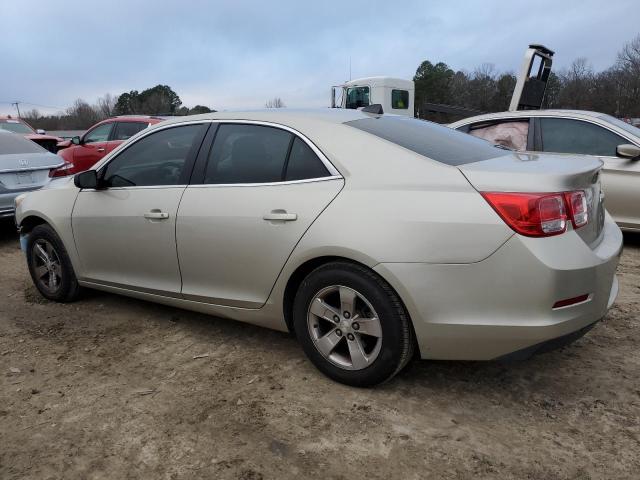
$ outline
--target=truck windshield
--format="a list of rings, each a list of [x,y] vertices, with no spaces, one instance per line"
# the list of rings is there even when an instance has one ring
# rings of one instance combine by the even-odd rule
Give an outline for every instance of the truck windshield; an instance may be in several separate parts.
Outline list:
[[[370,102],[370,91],[368,86],[364,86],[360,87],[348,87],[346,90],[346,101],[345,108],[350,109],[355,109],[363,107],[369,106]]]
[[[490,143],[486,141],[432,122],[394,115],[389,116],[383,115],[379,117],[367,118],[345,122],[346,125],[359,129],[393,143],[438,162],[454,166],[486,160],[510,154],[510,152],[495,147]]]

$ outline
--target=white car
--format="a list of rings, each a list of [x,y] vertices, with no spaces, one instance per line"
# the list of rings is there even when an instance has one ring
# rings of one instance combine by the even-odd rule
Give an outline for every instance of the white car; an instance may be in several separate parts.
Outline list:
[[[452,128],[519,151],[556,153],[570,155],[577,159],[576,154],[590,155],[598,158],[604,162],[602,181],[606,197],[606,208],[622,229],[640,231],[640,129],[630,124],[605,114],[588,111],[560,110],[522,110],[487,114],[468,118],[451,124]]]
[[[440,125],[397,115],[374,115],[354,110],[295,111],[275,109],[269,111],[224,113],[178,118],[143,130],[65,186],[19,197],[16,216],[32,279],[42,295],[57,302],[77,299],[79,287],[95,288],[296,333],[308,357],[324,374],[347,384],[364,386],[386,381],[403,368],[417,350],[422,358],[487,360],[514,354],[525,356],[577,338],[603,317],[618,293],[615,272],[622,246],[622,233],[603,208],[600,192],[600,161],[517,154]]]

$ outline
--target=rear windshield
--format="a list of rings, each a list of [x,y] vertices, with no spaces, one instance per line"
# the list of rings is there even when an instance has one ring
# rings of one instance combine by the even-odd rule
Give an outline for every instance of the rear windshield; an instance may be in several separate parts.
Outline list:
[[[8,154],[39,153],[45,152],[47,151],[34,142],[25,138],[18,134],[4,132],[0,132],[0,155]]]
[[[495,147],[488,142],[435,123],[402,116],[384,116],[361,119],[347,122],[345,124],[372,134],[436,161],[454,166],[486,160],[497,157],[507,155],[507,151]]]
[[[36,133],[26,125],[15,120],[6,120],[4,121],[0,121],[0,129],[16,133],[29,134]]]

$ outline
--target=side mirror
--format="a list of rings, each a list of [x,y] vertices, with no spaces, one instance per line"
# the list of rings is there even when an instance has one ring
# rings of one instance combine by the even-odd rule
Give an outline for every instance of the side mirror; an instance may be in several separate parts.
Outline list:
[[[46,134],[46,131],[42,129],[37,129],[36,132],[37,134],[44,135]]]
[[[98,184],[98,179],[96,170],[89,170],[75,175],[74,180],[75,186],[81,189],[96,189]]]
[[[640,159],[640,147],[632,144],[621,144],[616,147],[616,154],[618,157],[627,158],[631,160],[636,160]]]
[[[81,144],[81,140],[79,136],[75,136],[71,138],[71,143],[75,145],[79,145]]]

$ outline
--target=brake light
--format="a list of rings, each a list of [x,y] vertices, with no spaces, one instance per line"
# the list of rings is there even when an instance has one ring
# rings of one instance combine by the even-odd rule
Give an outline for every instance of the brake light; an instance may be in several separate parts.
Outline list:
[[[74,168],[74,164],[70,162],[66,162],[63,166],[53,169],[49,171],[49,178],[61,177],[71,175],[75,173]]]
[[[578,228],[585,225],[588,221],[585,195],[583,191],[574,191],[573,192],[545,193],[482,192],[485,199],[505,222],[515,231],[522,235],[533,237],[545,237],[565,233],[568,220],[572,221],[574,228]]]

